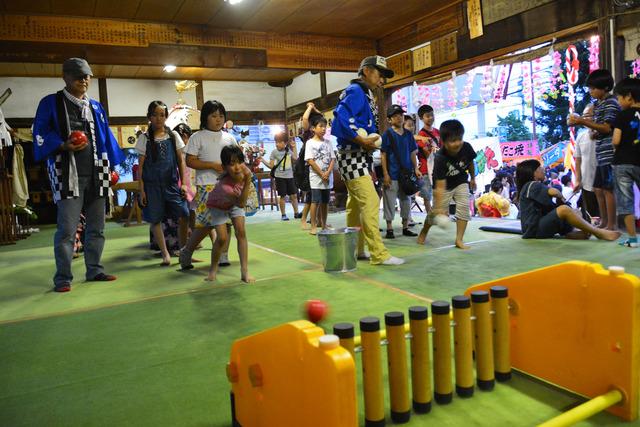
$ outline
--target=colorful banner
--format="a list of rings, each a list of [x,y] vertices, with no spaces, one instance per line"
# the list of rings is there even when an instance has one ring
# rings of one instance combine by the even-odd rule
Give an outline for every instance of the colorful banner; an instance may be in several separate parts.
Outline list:
[[[502,154],[499,139],[496,137],[489,137],[485,138],[481,138],[469,141],[477,154],[475,161],[477,192],[481,193],[484,192],[485,186],[490,184],[495,176],[495,170],[499,169],[503,163]]]
[[[534,157],[539,155],[538,142],[537,140],[529,140],[527,141],[501,142],[500,145],[502,156],[503,161],[516,159],[520,157]]]
[[[542,160],[543,166],[553,166],[563,161],[566,144],[565,142],[560,142],[544,150],[540,153]]]

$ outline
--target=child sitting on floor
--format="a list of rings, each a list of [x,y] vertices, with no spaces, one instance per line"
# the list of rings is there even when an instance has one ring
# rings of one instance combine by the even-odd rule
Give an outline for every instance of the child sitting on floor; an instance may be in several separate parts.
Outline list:
[[[236,237],[241,269],[241,281],[252,284],[255,280],[248,272],[248,245],[245,227],[245,207],[251,186],[252,173],[244,164],[245,159],[241,148],[236,145],[223,146],[220,157],[224,173],[219,179],[218,183],[208,196],[207,206],[210,210],[213,225],[216,231],[216,239],[212,249],[211,264],[208,277],[204,280],[215,281],[221,254],[229,238],[226,224],[229,218],[232,222]]]
[[[475,205],[481,217],[495,217],[499,218],[508,216],[510,212],[510,203],[508,199],[504,198],[501,194],[503,190],[503,185],[501,179],[495,178],[491,183],[491,187],[490,191],[484,194],[475,200]]]
[[[520,207],[523,238],[536,238],[541,239],[553,237],[557,234],[571,239],[588,239],[592,233],[599,239],[612,241],[620,237],[621,233],[616,231],[597,228],[584,220],[579,213],[564,204],[564,198],[559,190],[546,186],[542,182],[545,178],[544,170],[537,160],[527,160],[517,165],[516,180]],[[551,198],[556,198],[558,205],[553,202]]]

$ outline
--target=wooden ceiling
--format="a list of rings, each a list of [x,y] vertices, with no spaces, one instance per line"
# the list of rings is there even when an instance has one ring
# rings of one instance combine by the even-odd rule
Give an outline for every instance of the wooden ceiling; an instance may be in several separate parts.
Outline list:
[[[75,16],[120,19],[130,21],[204,25],[218,29],[229,29],[284,33],[303,33],[377,39],[425,15],[458,1],[444,0],[246,0],[233,6],[222,0],[0,0],[0,9],[3,13],[62,16]]]
[[[133,55],[126,54],[114,55],[115,46],[102,46],[91,40],[91,33],[87,32],[86,41],[78,40],[72,50],[63,43],[51,44],[53,37],[29,40],[33,49],[22,47],[22,38],[9,37],[3,42],[6,49],[0,60],[0,76],[61,76],[60,58],[54,57],[53,53],[88,58],[92,63],[96,77],[192,79],[253,81],[286,81],[310,69],[354,71],[361,58],[375,52],[375,42],[390,34],[431,14],[438,16],[440,11],[464,0],[309,0],[245,0],[234,6],[222,0],[0,0],[0,16],[78,18],[81,38],[83,25],[96,25],[90,19],[110,20],[116,22],[166,25],[169,32],[183,35],[196,33],[197,37],[214,32],[227,43],[223,48],[190,46],[180,46],[180,42],[149,45],[143,52],[161,51],[164,56],[132,62]],[[244,45],[234,45],[233,40],[242,40],[242,32],[263,44],[254,48],[253,52]],[[163,73],[160,63],[175,63],[179,68],[171,74]],[[185,57],[185,52],[190,52],[191,61],[164,61],[164,57]],[[211,64],[198,58],[228,58]],[[147,37],[146,29],[141,29],[131,37]],[[87,51],[77,52],[79,46],[86,46]],[[388,43],[378,44],[388,51]],[[263,40],[255,34],[267,34]],[[24,28],[31,28],[28,18]],[[26,34],[43,34],[26,30]],[[228,63],[231,57],[238,63]],[[225,33],[236,31],[231,37]]]

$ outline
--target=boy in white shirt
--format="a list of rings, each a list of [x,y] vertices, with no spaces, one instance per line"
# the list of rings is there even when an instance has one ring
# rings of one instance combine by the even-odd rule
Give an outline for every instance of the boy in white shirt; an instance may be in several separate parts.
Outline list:
[[[324,139],[327,126],[327,120],[321,116],[316,118],[311,125],[311,129],[314,134],[313,138],[309,139],[306,144],[305,155],[305,160],[309,165],[309,179],[311,191],[311,205],[310,209],[311,225],[310,234],[314,235],[317,233],[316,214],[318,207],[320,210],[320,225],[323,230],[327,228],[328,203],[332,186],[332,181],[333,169],[335,161],[335,154],[330,142]]]

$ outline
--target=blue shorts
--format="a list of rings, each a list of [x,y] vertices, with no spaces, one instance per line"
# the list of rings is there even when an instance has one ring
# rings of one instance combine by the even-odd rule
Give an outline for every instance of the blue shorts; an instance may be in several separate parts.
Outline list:
[[[616,215],[632,215],[635,213],[634,192],[634,183],[640,188],[640,166],[628,164],[621,165],[614,165],[613,168],[615,179]]]
[[[143,209],[143,217],[145,221],[151,224],[156,224],[161,222],[166,216],[175,219],[184,217],[189,218],[189,211],[188,202],[182,196],[180,188],[175,184],[164,187],[157,185],[149,184],[145,184],[145,192],[147,200],[147,204]]]
[[[607,165],[603,166],[597,166],[596,170],[595,179],[593,185],[594,188],[609,190],[613,190],[614,186],[614,182],[612,169],[612,165]]]
[[[329,203],[330,195],[330,190],[328,189],[313,189],[312,187],[311,192],[311,203],[316,203],[316,204],[320,203],[327,204]]]

